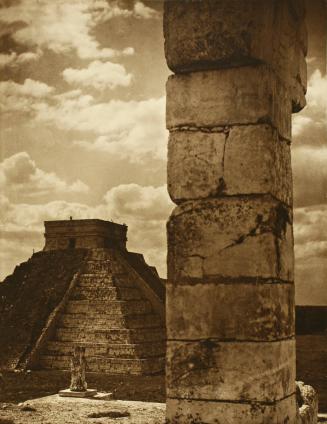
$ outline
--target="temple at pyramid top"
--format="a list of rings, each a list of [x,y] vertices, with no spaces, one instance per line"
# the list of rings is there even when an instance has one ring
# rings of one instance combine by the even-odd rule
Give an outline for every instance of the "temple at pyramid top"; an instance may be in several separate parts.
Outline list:
[[[120,250],[126,250],[127,232],[127,226],[108,221],[97,219],[84,219],[80,220],[70,219],[71,220],[44,221],[45,229],[45,242],[44,251],[63,249],[82,248],[92,249],[95,248],[116,248]]]

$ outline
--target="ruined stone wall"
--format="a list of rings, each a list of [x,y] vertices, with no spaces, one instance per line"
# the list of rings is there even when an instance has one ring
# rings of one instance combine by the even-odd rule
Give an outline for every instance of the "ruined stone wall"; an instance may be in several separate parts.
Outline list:
[[[295,371],[292,182],[290,149],[291,137],[291,114],[300,110],[305,104],[306,74],[305,54],[307,49],[303,1],[205,0],[198,1],[166,1],[164,15],[165,51],[168,65],[175,74],[167,81],[167,127],[170,132],[168,149],[168,188],[171,198],[177,205],[168,222],[167,343],[167,419],[169,423],[275,423],[296,422]]]

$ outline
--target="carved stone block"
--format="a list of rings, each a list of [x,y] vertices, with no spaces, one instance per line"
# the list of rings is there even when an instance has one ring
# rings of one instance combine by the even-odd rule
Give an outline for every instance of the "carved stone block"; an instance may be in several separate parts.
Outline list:
[[[291,100],[283,83],[279,80],[271,69],[265,65],[257,65],[238,68],[223,69],[182,74],[170,76],[167,83],[167,111],[166,120],[168,129],[179,127],[214,127],[247,124],[267,123],[277,128],[281,136],[289,140],[291,139]]]
[[[233,282],[227,282],[189,285],[175,283],[167,285],[167,299],[166,310],[168,339],[193,339],[215,338],[219,340],[241,340],[265,341],[285,338],[293,336],[295,332],[294,319],[294,284],[261,283],[258,279],[257,283]]]
[[[261,197],[233,197],[229,198],[192,201],[186,202],[175,208],[167,225],[168,233],[168,280],[173,282],[192,281],[204,281],[211,279],[224,277],[235,278],[254,278],[279,279],[285,281],[293,281],[293,240],[291,212],[280,203],[268,196],[265,198]]]
[[[295,393],[295,339],[272,342],[222,342],[208,339],[196,341],[167,341],[167,397],[225,401],[223,400],[235,401],[239,400],[246,401],[274,402]]]
[[[279,139],[277,131],[267,124],[227,127],[224,131],[218,132],[188,131],[174,131],[170,133],[168,149],[168,191],[173,201],[178,204],[186,200],[229,195],[252,194],[271,194],[288,205],[292,205],[292,179],[290,145],[285,141]]]

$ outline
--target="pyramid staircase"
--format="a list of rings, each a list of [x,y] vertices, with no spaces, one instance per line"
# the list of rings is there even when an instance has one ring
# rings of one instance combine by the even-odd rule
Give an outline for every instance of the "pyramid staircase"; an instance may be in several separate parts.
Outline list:
[[[109,248],[89,249],[87,257],[61,312],[56,318],[56,325],[52,334],[44,344],[38,355],[38,367],[43,369],[70,370],[70,360],[74,345],[85,345],[88,371],[112,374],[155,374],[164,371],[165,355],[164,300],[162,296],[165,286],[160,286],[160,280],[154,269],[146,264],[142,256],[128,252],[123,253]]]

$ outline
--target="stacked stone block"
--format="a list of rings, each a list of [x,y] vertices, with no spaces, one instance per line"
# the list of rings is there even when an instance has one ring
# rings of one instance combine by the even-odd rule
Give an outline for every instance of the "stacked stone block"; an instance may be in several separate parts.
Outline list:
[[[293,423],[296,419],[295,372],[292,182],[290,146],[291,142],[291,114],[301,109],[305,103],[306,71],[306,36],[303,1],[220,0],[180,1],[165,2],[164,21],[165,49],[168,66],[175,73],[167,81],[167,127],[170,131],[168,153],[168,192],[177,206],[168,221],[167,346],[167,423]]]
[[[99,249],[90,249],[77,283],[69,298],[64,311],[61,316],[54,335],[47,343],[40,357],[40,366],[46,369],[69,370],[71,357],[75,346],[84,346],[87,365],[87,370],[91,372],[103,372],[109,374],[155,374],[163,371],[165,358],[165,333],[164,322],[151,303],[138,288],[133,271],[122,260],[121,253],[114,249]]]

